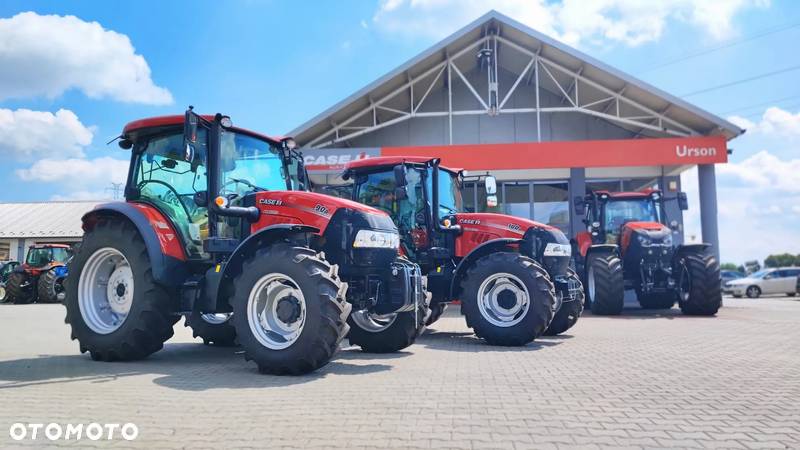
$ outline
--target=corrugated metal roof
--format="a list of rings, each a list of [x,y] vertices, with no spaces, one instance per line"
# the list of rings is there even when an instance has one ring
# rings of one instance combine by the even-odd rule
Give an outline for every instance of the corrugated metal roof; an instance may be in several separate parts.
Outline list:
[[[373,98],[379,98],[407,81],[411,75],[417,75],[445,60],[448,54],[453,54],[478,37],[487,26],[498,27],[504,36],[522,47],[538,53],[570,69],[581,68],[583,76],[612,91],[623,92],[625,96],[655,110],[664,111],[663,115],[705,135],[720,133],[731,139],[743,133],[743,129],[713,114],[612,67],[573,48],[514,20],[496,11],[492,10],[397,68],[289,132],[302,146],[330,130],[331,124],[340,123],[365,105],[369,105]]]
[[[65,201],[61,202],[9,203],[0,203],[0,238],[11,239],[49,237],[80,237],[84,234],[81,225],[81,217],[96,206],[104,201]]]

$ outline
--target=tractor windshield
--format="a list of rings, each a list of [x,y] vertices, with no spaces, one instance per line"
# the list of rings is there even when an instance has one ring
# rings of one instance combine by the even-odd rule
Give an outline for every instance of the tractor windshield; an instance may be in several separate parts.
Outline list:
[[[660,222],[660,218],[658,209],[653,201],[649,198],[638,199],[612,200],[607,203],[605,208],[604,227],[607,233],[617,235],[625,223],[634,221],[653,222]]]
[[[299,188],[296,166],[293,171],[292,166],[284,167],[283,162],[279,149],[268,142],[251,136],[234,132],[226,131],[222,136],[220,160],[222,179],[220,183],[222,194],[234,193],[239,195],[256,190],[290,190]],[[293,157],[292,161],[296,165],[296,161]]]
[[[458,180],[456,175],[445,170],[439,170],[439,198],[440,216],[456,213],[461,210],[462,204],[462,198]],[[432,168],[428,168],[427,186],[428,192],[432,193]]]
[[[68,252],[66,248],[62,248],[33,248],[29,249],[26,262],[29,266],[37,268],[46,266],[53,262],[65,262],[68,257]]]

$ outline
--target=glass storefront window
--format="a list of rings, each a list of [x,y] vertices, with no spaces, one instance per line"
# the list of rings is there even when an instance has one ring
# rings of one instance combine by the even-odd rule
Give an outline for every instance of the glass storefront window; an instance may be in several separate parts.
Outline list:
[[[531,212],[530,184],[526,182],[502,182],[503,190],[503,198],[501,202],[505,209],[505,213],[511,215],[524,218],[531,218]]]

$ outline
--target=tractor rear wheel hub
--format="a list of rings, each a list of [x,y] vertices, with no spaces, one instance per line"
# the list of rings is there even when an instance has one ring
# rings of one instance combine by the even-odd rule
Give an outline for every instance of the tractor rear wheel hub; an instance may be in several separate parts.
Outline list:
[[[301,308],[297,299],[292,296],[288,296],[279,300],[276,310],[278,319],[287,324],[291,324],[295,322],[299,319],[301,312]]]

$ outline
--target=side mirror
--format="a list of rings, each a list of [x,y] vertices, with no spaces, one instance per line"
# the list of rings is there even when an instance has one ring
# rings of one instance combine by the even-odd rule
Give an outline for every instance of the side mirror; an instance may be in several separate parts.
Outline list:
[[[684,211],[689,209],[688,198],[686,193],[684,192],[678,192],[677,197],[678,203],[680,210]]]
[[[398,200],[403,200],[408,198],[408,194],[406,186],[397,186],[394,191],[395,199]]]
[[[494,176],[490,175],[485,178],[485,188],[487,196],[495,196],[497,192],[497,182]],[[495,200],[496,203],[496,197]]]
[[[586,213],[586,204],[583,197],[579,196],[575,196],[573,199],[574,211],[577,216],[584,216]]]
[[[407,170],[404,164],[394,166],[393,170],[395,181],[396,187],[404,187],[408,184],[406,176],[406,172]]]
[[[198,117],[193,111],[193,107],[189,106],[185,113],[184,128],[183,138],[184,156],[185,161],[190,162],[194,160],[195,148],[197,141],[198,121]]]

